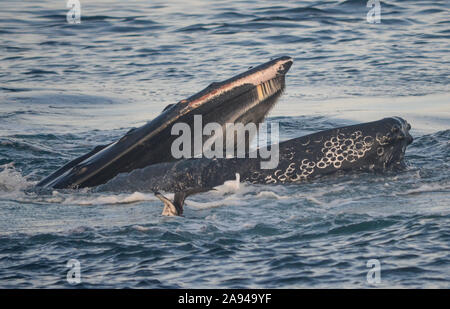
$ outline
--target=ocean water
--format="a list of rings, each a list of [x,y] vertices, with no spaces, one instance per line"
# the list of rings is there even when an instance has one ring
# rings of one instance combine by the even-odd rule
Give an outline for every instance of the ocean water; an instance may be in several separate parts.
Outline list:
[[[81,24],[68,24],[66,1],[0,1],[0,288],[103,288],[107,287],[156,288],[368,288],[375,287],[448,288],[450,280],[450,7],[448,1],[381,1],[381,24],[367,23],[367,1],[354,0],[340,1],[81,1]],[[36,182],[70,160],[101,144],[116,140],[132,127],[141,125],[158,115],[163,108],[195,93],[215,81],[220,81],[282,54],[294,57],[294,63],[287,76],[287,89],[267,120],[279,122],[282,140],[334,127],[379,119],[388,116],[401,116],[410,122],[415,140],[406,150],[407,171],[379,174],[360,173],[326,178],[299,185],[270,186],[227,183],[216,190],[188,197],[184,217],[170,218],[160,216],[162,205],[151,193],[92,193],[88,190],[60,191],[39,195],[30,190]],[[73,285],[67,281],[68,263],[72,258],[80,262],[81,283]],[[373,258],[380,264],[380,282],[374,285],[367,277]]]

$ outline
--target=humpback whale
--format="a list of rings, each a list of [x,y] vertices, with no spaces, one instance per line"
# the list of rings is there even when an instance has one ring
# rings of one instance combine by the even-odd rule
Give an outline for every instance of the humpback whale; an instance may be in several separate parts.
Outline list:
[[[285,86],[285,76],[293,62],[291,57],[283,56],[260,65],[225,81],[212,83],[207,88],[188,98],[166,107],[159,116],[142,126],[131,130],[117,141],[111,144],[98,146],[88,153],[68,163],[38,183],[38,187],[62,189],[73,189],[98,186],[105,183],[120,173],[124,173],[159,163],[174,161],[171,152],[171,145],[176,137],[170,134],[173,124],[182,122],[193,126],[194,115],[201,115],[205,124],[211,122],[215,122],[223,126],[227,123],[261,123],[283,91]],[[194,157],[197,149],[192,149]]]
[[[127,173],[120,174],[108,182],[96,188],[95,191],[134,190],[152,191],[164,204],[163,215],[176,216],[182,215],[184,201],[189,195],[210,190],[226,181],[237,179],[238,181],[259,184],[296,183],[335,173],[351,171],[385,171],[391,169],[400,169],[405,166],[404,157],[406,147],[414,140],[408,132],[411,128],[410,123],[399,117],[392,117],[372,122],[331,129],[279,143],[279,165],[273,169],[261,169],[259,156],[249,156],[245,158],[216,158],[212,159],[202,158],[195,158],[156,164]],[[162,195],[161,191],[175,193],[173,201]]]
[[[191,148],[193,158],[180,160],[172,156],[171,147],[176,137],[172,135],[172,128],[179,123],[187,124],[192,129],[195,117],[201,115],[205,124],[213,122],[218,123],[225,135],[229,123],[261,123],[282,93],[285,87],[285,76],[294,61],[289,57],[285,56],[270,61],[222,82],[215,82],[193,96],[166,107],[159,116],[141,127],[132,129],[117,141],[110,144],[98,146],[88,153],[68,163],[38,183],[38,187],[62,189],[74,189],[88,187],[94,187],[93,191],[152,191],[164,204],[163,215],[174,216],[182,216],[185,198],[193,194],[207,191],[230,180],[255,184],[299,183],[327,175],[351,171],[383,171],[403,168],[405,149],[413,140],[409,132],[411,125],[399,117],[392,117],[372,122],[331,129],[285,141],[274,146],[278,149],[278,165],[274,168],[262,169],[260,149],[248,154],[243,158],[194,158],[201,149]],[[161,192],[174,192],[174,200],[167,198]],[[206,142],[208,138],[202,135],[201,144]],[[250,143],[251,136],[243,142]]]

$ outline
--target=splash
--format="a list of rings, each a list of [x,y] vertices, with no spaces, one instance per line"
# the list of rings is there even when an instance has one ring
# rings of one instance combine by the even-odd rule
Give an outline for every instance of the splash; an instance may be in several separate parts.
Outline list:
[[[234,180],[225,181],[224,184],[215,187],[214,189],[222,194],[233,193],[238,192],[241,186],[240,179],[240,174],[238,173],[236,173],[236,179]]]
[[[26,189],[34,185],[34,182],[29,181],[26,176],[23,176],[20,171],[15,168],[13,162],[0,166],[0,193],[15,193],[22,192]]]

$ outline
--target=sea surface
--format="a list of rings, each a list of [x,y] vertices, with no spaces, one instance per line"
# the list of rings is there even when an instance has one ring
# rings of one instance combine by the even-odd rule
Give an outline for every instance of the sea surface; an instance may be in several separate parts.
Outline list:
[[[450,288],[450,1],[380,1],[381,23],[367,23],[367,1],[198,1],[81,1],[81,24],[68,24],[66,1],[0,1],[0,288],[7,288],[439,288]],[[330,128],[393,116],[403,117],[411,123],[414,142],[405,151],[408,167],[405,171],[381,174],[359,173],[282,186],[227,183],[216,190],[188,197],[184,217],[161,217],[162,204],[149,192],[92,193],[88,190],[35,193],[31,188],[38,181],[62,165],[98,145],[114,141],[130,129],[153,119],[167,105],[188,97],[215,81],[220,81],[281,55],[293,56],[295,62],[287,75],[287,88],[268,120],[280,123],[280,139],[284,140]],[[68,261],[79,261],[81,282],[67,281]]]

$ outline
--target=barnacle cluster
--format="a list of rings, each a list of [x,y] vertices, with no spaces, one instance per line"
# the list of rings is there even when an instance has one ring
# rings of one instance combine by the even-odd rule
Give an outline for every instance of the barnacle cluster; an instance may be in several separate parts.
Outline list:
[[[323,141],[319,160],[315,162],[305,158],[299,162],[291,162],[285,171],[278,169],[273,174],[269,175],[264,178],[264,183],[283,183],[287,181],[295,182],[305,180],[317,169],[324,169],[328,167],[339,169],[345,160],[352,163],[365,156],[367,152],[371,149],[374,144],[375,140],[372,136],[363,136],[362,131],[356,131],[350,134],[338,133],[327,140]],[[385,141],[382,136],[377,136],[377,141],[382,145]],[[378,148],[379,156],[384,148]]]
[[[317,163],[317,168],[323,169],[331,165],[337,169],[341,167],[344,161],[352,163],[365,156],[366,152],[370,150],[374,142],[374,138],[370,136],[363,136],[361,131],[357,131],[347,136],[344,134],[340,133],[325,142],[322,150],[323,156]]]

